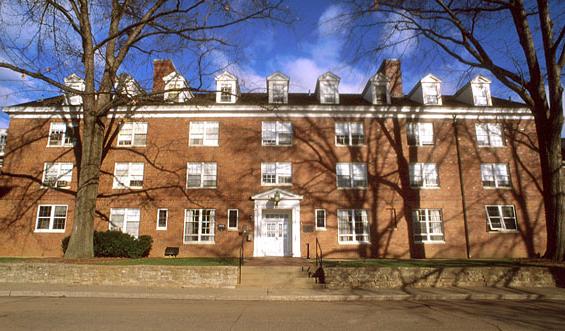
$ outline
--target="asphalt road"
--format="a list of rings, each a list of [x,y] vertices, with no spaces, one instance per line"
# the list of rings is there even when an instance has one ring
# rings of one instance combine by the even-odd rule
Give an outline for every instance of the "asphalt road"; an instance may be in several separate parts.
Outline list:
[[[565,302],[521,301],[433,301],[355,302],[334,302],[330,303],[298,302],[222,301],[193,301],[171,300],[79,298],[2,297],[0,301],[0,330],[7,330],[225,330],[382,330],[565,330]]]

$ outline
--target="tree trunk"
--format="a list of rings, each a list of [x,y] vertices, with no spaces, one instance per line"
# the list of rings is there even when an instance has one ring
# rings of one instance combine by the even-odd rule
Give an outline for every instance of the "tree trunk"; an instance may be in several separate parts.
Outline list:
[[[565,222],[564,197],[561,176],[562,155],[561,154],[561,139],[560,134],[563,121],[562,108],[557,118],[552,121],[542,117],[549,112],[535,109],[540,154],[543,182],[543,190],[547,227],[547,249],[544,257],[559,261],[563,261],[565,257],[565,232],[564,234]]]
[[[103,125],[95,117],[84,110],[83,133],[80,145],[81,149],[80,169],[78,181],[78,186],[75,205],[73,229],[69,244],[65,254],[65,258],[90,258],[94,256],[93,243],[93,238],[94,220],[99,184],[101,159],[103,143],[104,131]]]

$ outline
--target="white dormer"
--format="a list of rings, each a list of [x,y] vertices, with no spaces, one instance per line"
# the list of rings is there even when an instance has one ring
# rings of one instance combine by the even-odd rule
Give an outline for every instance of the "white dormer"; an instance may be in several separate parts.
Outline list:
[[[239,87],[237,77],[230,73],[226,71],[215,77],[216,83],[216,103],[236,103],[237,99],[239,95]]]
[[[372,77],[368,80],[362,93],[363,98],[369,102],[375,105],[390,104],[390,93],[389,80],[383,73],[379,72]]]
[[[476,106],[492,106],[492,101],[490,91],[490,87],[491,81],[487,78],[483,76],[478,75],[467,84],[460,89],[455,95],[456,100],[460,101],[464,103]]]
[[[189,86],[185,78],[175,71],[163,77],[164,85],[164,100],[172,102],[184,102],[192,98],[193,96],[189,89]]]
[[[77,90],[81,91],[85,91],[85,83],[83,79],[73,73],[64,79],[64,84],[68,87]],[[82,104],[82,96],[74,94],[75,93],[65,92],[65,105],[78,105]]]
[[[315,91],[321,104],[339,104],[339,90],[338,88],[340,80],[340,77],[330,72],[326,72],[318,78]]]
[[[432,74],[428,74],[417,84],[409,94],[409,98],[412,100],[425,105],[435,105],[442,106],[441,89],[441,80],[440,80]]]
[[[130,98],[144,93],[143,89],[141,87],[130,75],[126,74],[122,74],[118,77],[118,81],[115,84],[116,93],[130,97]]]
[[[288,103],[289,79],[287,76],[279,72],[275,72],[267,78],[267,83],[268,99],[269,103],[282,104]]]

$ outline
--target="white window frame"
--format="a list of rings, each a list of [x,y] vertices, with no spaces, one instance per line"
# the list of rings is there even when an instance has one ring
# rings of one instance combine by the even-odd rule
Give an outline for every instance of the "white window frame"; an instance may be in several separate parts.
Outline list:
[[[227,210],[227,227],[228,231],[238,231],[239,225],[239,210],[237,209],[233,209],[233,208]],[[230,212],[234,212],[235,210],[236,216],[236,223],[235,227],[230,226]]]
[[[261,186],[292,186],[292,162],[261,162]],[[264,182],[264,176],[265,174],[269,175],[274,176],[275,181],[274,183]],[[275,172],[273,173],[266,173],[267,167],[271,167],[274,166]],[[283,167],[289,167],[289,174],[283,173]],[[290,182],[284,182],[280,179],[286,177],[290,177]]]
[[[424,105],[440,105],[440,100],[441,96],[440,89],[440,84],[438,83],[422,83],[422,90],[423,100]],[[427,93],[431,91],[434,90],[436,94]],[[435,99],[435,102],[431,102],[434,101]]]
[[[262,121],[262,134],[261,136],[262,146],[281,146],[285,147],[292,146],[293,142],[293,130],[292,123],[287,121]],[[290,143],[286,144],[281,143],[281,134],[290,134]],[[274,139],[274,143],[270,143],[271,139],[267,139],[270,132]],[[274,131],[272,128],[268,128],[268,126],[274,126]]]
[[[413,238],[416,243],[445,243],[445,233],[443,221],[443,214],[441,209],[435,208],[430,209],[417,209],[413,210],[412,215],[413,227],[415,230],[417,223],[420,223],[420,228],[422,231],[421,233],[417,233],[413,230]],[[431,225],[434,224],[439,224],[440,233],[433,233],[432,231],[437,228]],[[439,216],[439,220],[432,218],[435,216]],[[441,236],[441,239],[434,239],[434,237],[438,237]],[[435,212],[439,213],[433,216],[432,213],[437,213]],[[421,239],[416,238],[419,236]]]
[[[169,213],[167,208],[158,208],[157,211],[156,226],[156,230],[167,230],[168,222],[168,217]],[[165,211],[165,225],[163,226],[160,225],[160,221],[161,211]]]
[[[440,186],[439,171],[436,163],[411,163],[409,166],[409,173],[410,187],[415,188],[433,189],[441,187]],[[417,177],[421,178],[421,184],[416,183],[416,179]],[[434,176],[430,176],[431,172],[431,169],[433,169]],[[436,178],[435,183],[430,179],[434,177]]]
[[[108,230],[119,231],[128,234],[132,235],[133,237],[138,238],[140,229],[141,219],[141,212],[139,208],[110,208],[110,215],[108,225]],[[112,220],[114,215],[123,215],[123,222],[121,227],[114,224]],[[132,223],[137,223],[137,232],[133,233],[129,232]],[[137,218],[132,217],[132,212],[136,214]],[[118,212],[123,211],[123,214]]]
[[[381,83],[376,83],[378,84],[374,84],[374,98],[375,104],[381,105],[384,104],[388,104],[389,102],[389,93],[387,84]],[[380,100],[379,97],[382,94],[378,92],[382,92],[384,89],[384,100]]]
[[[65,231],[68,214],[68,205],[59,205],[41,204],[38,205],[34,230],[34,232],[41,233],[64,233]],[[49,229],[38,229],[40,214],[41,207],[51,207],[49,218]],[[65,213],[64,224],[63,229],[54,229],[55,217],[55,211],[56,207],[65,207]],[[46,218],[45,216],[41,218]]]
[[[326,231],[327,229],[327,213],[326,209],[315,209],[314,215],[315,227],[316,231]],[[318,226],[318,212],[323,212],[323,226]]]
[[[324,81],[326,82],[321,82],[321,103],[324,104],[338,104],[338,86],[337,82],[331,81]]]
[[[476,133],[477,145],[480,147],[505,147],[504,136],[501,123],[476,123],[475,127]],[[480,137],[485,137],[482,139],[478,138]]]
[[[483,163],[480,165],[481,171],[481,177],[482,183],[484,188],[512,188],[511,179],[508,165],[504,163]],[[493,183],[493,185],[488,185],[489,181]]]
[[[147,143],[148,123],[144,122],[128,122],[122,124],[119,131],[117,141],[117,147],[145,147]],[[140,144],[139,140],[144,141]],[[146,137],[143,139],[140,137],[142,136]],[[126,132],[129,131],[129,133]]]
[[[215,244],[215,224],[216,210],[203,208],[204,209],[192,208],[188,208],[190,209],[185,209],[185,213],[183,235],[183,244]],[[196,236],[197,240],[187,240],[187,223],[195,223],[198,222],[198,233],[191,236]],[[202,227],[204,215],[203,214],[204,211],[211,211],[210,217],[209,224],[210,233],[202,233],[203,227]],[[194,222],[189,222],[188,218],[191,211],[195,211],[199,211],[198,221]],[[203,235],[212,238],[207,240],[202,240]]]
[[[336,164],[336,187],[339,189],[367,189],[368,185],[368,181],[367,164],[363,163],[345,163],[341,162]],[[340,186],[340,176],[349,177],[349,186]],[[347,174],[339,172],[340,166],[343,169],[347,169]],[[364,181],[364,185],[356,185],[356,182],[361,182],[359,181]],[[357,171],[361,169],[361,172]]]
[[[220,134],[219,121],[191,121],[189,124],[189,146],[194,147],[202,146],[203,147],[218,147],[219,145]],[[202,126],[202,132],[197,131],[197,126]],[[202,143],[197,143],[193,141],[202,139]],[[213,132],[214,130],[218,133],[215,134],[216,138],[209,138],[214,136]]]
[[[271,99],[272,97],[272,103],[277,104],[283,104],[287,102],[286,89],[286,85],[285,83],[281,83],[273,82],[272,85],[272,94]]]
[[[114,168],[113,189],[142,189],[144,182],[144,162],[116,162]],[[126,169],[127,173],[124,175],[117,175],[119,165],[122,166],[127,165]],[[140,166],[141,170],[141,174],[131,174],[131,168],[136,166]],[[135,186],[130,184],[135,181],[141,181],[142,186]],[[122,176],[124,180],[121,180]]]
[[[489,84],[483,83],[476,83],[478,84],[473,84],[472,88],[474,104],[476,106],[488,106],[489,100]]]
[[[361,146],[365,145],[365,141],[364,122],[335,122],[335,142],[336,146]],[[338,136],[345,136],[345,138],[348,141],[344,143],[338,143]],[[354,133],[354,128],[358,128],[356,127],[360,127],[361,135],[358,131],[355,135]],[[359,143],[353,143],[353,137],[356,136]],[[341,130],[340,126],[343,126],[344,133],[340,132]],[[362,137],[361,139],[358,137]]]
[[[432,122],[409,122],[407,128],[408,140],[409,146],[430,146],[434,145],[434,127]]]
[[[76,131],[77,127],[75,123],[53,122],[50,124],[50,128],[48,138],[47,147],[72,147],[75,145],[76,137],[73,135],[68,135],[67,132],[69,129],[73,131],[76,136],[77,132]],[[65,129],[61,133],[61,140],[60,138],[61,144],[52,144],[52,140],[51,138],[54,130],[56,126],[60,126],[59,131],[64,125]]]
[[[188,162],[187,166],[186,189],[213,189],[217,188],[218,180],[218,168],[216,162]],[[200,186],[189,186],[189,176],[196,176],[197,174],[200,178]],[[190,173],[191,166],[199,166],[199,173]],[[213,179],[216,185],[212,186],[205,186],[205,182]],[[204,170],[209,170],[213,168],[214,172],[207,172]]]
[[[42,188],[56,188],[67,189],[71,187],[73,169],[74,167],[73,163],[55,162],[54,163],[48,162],[44,162],[44,168],[42,182]],[[54,183],[50,184],[47,180],[47,176],[48,172],[51,168],[55,168],[56,174],[55,178]],[[66,182],[68,185],[61,185]]]
[[[490,232],[499,232],[514,233],[518,232],[518,225],[516,213],[514,205],[485,205],[485,211],[487,218],[487,225]],[[503,215],[502,208],[511,208],[513,213],[513,217],[504,217]],[[508,229],[506,226],[505,219],[509,219],[513,220],[515,229]],[[493,227],[492,218],[500,218],[500,227]],[[497,208],[498,216],[492,215],[489,214],[489,208]]]
[[[338,237],[338,244],[366,244],[370,243],[370,232],[368,218],[368,214],[366,209],[337,209]],[[343,230],[341,226],[340,217],[340,213],[347,212],[348,214],[348,218],[352,217],[347,223],[351,222],[351,227],[352,229],[351,234],[342,234]],[[354,218],[355,218],[356,212],[361,212],[361,225],[363,228],[363,233],[361,234],[356,233],[356,227],[357,225]],[[362,236],[366,238],[365,240],[358,240],[357,237]],[[343,240],[344,237],[351,238],[351,240]]]
[[[220,103],[233,103],[234,92],[232,91],[234,90],[233,85],[231,82],[222,82],[224,83],[220,83]]]

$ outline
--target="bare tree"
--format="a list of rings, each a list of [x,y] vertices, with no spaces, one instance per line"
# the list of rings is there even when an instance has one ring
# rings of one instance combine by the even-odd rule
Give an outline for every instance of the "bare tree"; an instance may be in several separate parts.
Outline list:
[[[346,12],[339,18],[341,22],[349,21],[356,35],[364,36],[356,49],[356,56],[367,56],[391,47],[397,48],[407,41],[417,42],[420,49],[429,46],[470,68],[489,71],[503,84],[518,95],[532,110],[535,121],[540,154],[548,241],[546,257],[562,261],[565,257],[565,225],[564,194],[561,182],[561,143],[560,138],[563,122],[563,88],[561,80],[565,63],[565,25],[563,21],[565,6],[558,1],[488,0],[449,1],[441,0],[427,1],[411,0],[349,0]]]
[[[0,38],[0,67],[31,77],[44,89],[61,90],[66,93],[83,97],[80,112],[80,136],[75,147],[78,171],[78,184],[72,233],[65,258],[85,258],[93,256],[93,230],[105,138],[111,136],[108,116],[116,105],[124,102],[124,98],[116,98],[116,88],[120,72],[129,65],[134,67],[138,57],[165,53],[193,51],[204,56],[217,47],[231,46],[228,36],[235,32],[235,27],[250,21],[262,19],[285,20],[286,14],[279,0],[256,0],[243,2],[224,0],[195,0],[191,1],[173,0],[21,0],[0,6],[2,17],[19,15],[18,20],[3,24],[5,30],[20,30],[19,34],[4,33]],[[84,90],[69,87],[62,82],[62,76],[71,69],[84,74]],[[201,57],[197,56],[195,61],[201,70]],[[151,98],[151,94],[143,94],[136,98]],[[132,104],[140,102],[134,98],[127,101]]]

